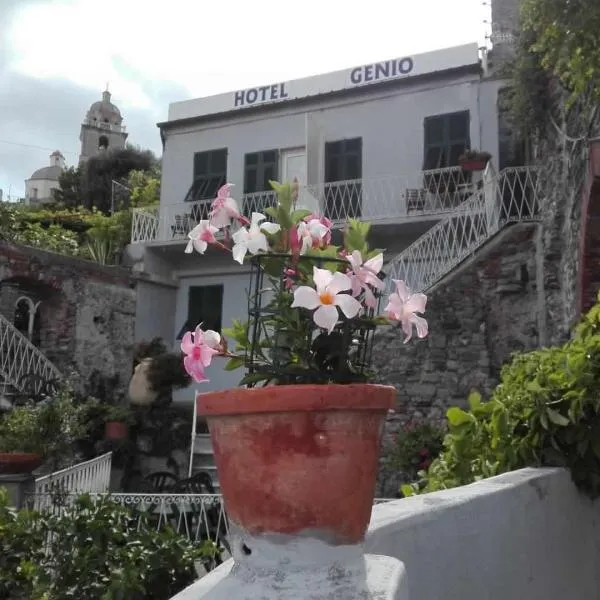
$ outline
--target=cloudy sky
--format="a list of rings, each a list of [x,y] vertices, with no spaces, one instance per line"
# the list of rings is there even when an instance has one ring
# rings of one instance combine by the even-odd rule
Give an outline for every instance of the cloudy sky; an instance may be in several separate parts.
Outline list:
[[[157,122],[165,119],[169,102],[331,71],[405,55],[477,41],[484,43],[489,9],[482,0],[394,0],[304,0],[287,5],[280,0],[167,0],[0,0],[0,189],[14,198],[24,195],[24,181],[37,168],[48,165],[50,151],[57,148],[63,152],[69,165],[77,163],[79,151],[79,127],[91,103],[99,99],[107,81],[130,135],[129,142],[161,152]]]

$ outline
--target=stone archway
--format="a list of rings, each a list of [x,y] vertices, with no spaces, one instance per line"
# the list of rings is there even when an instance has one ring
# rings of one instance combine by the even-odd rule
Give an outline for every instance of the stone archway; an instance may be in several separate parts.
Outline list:
[[[584,191],[584,197],[582,203],[580,245],[578,305],[580,313],[584,313],[596,303],[598,293],[600,289],[600,139],[594,139],[590,143],[588,179]]]

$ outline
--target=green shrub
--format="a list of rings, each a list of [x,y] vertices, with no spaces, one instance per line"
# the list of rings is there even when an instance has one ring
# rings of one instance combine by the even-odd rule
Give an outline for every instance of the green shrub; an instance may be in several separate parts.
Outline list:
[[[600,304],[596,304],[583,319],[571,340],[562,346],[543,349],[515,356],[501,371],[500,383],[486,403],[477,393],[471,394],[467,411],[454,406],[447,412],[449,432],[445,439],[443,453],[431,465],[420,484],[404,487],[403,492],[407,494],[423,491],[428,492],[467,484],[477,480],[527,466],[562,466],[570,469],[574,481],[581,490],[593,497],[600,496]]]
[[[417,480],[419,472],[428,468],[432,461],[437,458],[442,449],[444,435],[441,429],[427,423],[410,423],[394,436],[393,441],[386,449],[384,453],[382,472],[385,478],[392,477],[398,478],[403,483],[409,483]]]
[[[167,600],[197,579],[194,562],[211,550],[194,544],[167,526],[159,531],[143,517],[134,517],[132,512],[106,497],[93,500],[87,495],[80,496],[71,508],[63,508],[62,514],[7,509],[6,495],[0,489],[0,600],[65,600],[69,598],[81,598],[87,600]],[[43,551],[48,542],[48,552]]]

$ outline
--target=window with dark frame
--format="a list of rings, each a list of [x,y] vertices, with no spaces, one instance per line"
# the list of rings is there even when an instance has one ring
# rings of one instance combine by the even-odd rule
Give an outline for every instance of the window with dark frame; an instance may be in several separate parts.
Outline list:
[[[325,214],[328,218],[345,220],[349,218],[359,218],[362,213],[362,156],[362,138],[352,138],[325,143]],[[337,182],[351,182],[343,185],[329,185]]]
[[[252,153],[245,154],[244,175],[244,194],[249,194],[268,191],[272,190],[269,181],[278,179],[278,170],[279,154],[276,149]]]
[[[201,323],[204,330],[209,329],[220,332],[222,325],[223,285],[210,285],[208,286],[190,286],[188,294],[188,311],[186,321],[178,334],[177,339],[180,340],[187,331],[192,331]]]
[[[218,189],[227,182],[227,158],[228,152],[227,148],[213,150],[194,153],[193,178],[193,182],[191,187],[186,196],[185,201],[190,202],[202,200],[213,200],[217,195]]]
[[[429,170],[458,166],[460,155],[470,148],[470,112],[465,110],[460,112],[438,115],[425,118],[424,123],[424,159],[423,170]]]

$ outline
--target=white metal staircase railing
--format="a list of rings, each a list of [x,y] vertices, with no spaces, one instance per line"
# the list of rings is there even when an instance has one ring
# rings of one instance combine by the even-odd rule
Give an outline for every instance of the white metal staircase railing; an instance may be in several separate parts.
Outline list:
[[[0,314],[0,384],[8,384],[20,391],[24,391],[27,376],[34,376],[33,386],[38,393],[46,381],[61,379],[62,375],[58,369],[49,359],[3,316]]]
[[[496,174],[490,165],[484,175],[482,186],[468,199],[456,208],[454,212],[446,215],[433,227],[390,261],[385,268],[389,290],[393,285],[393,279],[403,279],[412,292],[421,292],[429,289],[469,256],[507,224],[513,222],[537,220],[539,208],[538,170],[533,167],[507,168]]]
[[[159,211],[158,207],[146,207],[142,208],[137,208],[133,209],[132,220],[132,225],[131,242],[134,243],[142,241],[147,241],[156,239],[158,234],[158,217]]]

